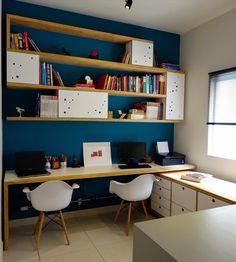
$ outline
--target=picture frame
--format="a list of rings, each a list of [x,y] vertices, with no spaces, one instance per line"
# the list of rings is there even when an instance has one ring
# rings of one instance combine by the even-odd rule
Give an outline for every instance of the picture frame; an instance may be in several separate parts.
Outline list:
[[[89,142],[87,143],[83,143],[83,154],[84,166],[87,167],[104,166],[108,166],[112,165],[111,155],[111,151],[110,142]]]

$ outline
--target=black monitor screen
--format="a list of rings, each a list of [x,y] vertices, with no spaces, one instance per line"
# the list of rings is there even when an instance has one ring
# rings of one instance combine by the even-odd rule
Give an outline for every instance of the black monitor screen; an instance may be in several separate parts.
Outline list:
[[[42,151],[36,151],[32,152],[17,152],[15,155],[15,166],[16,170],[24,170],[39,169],[43,169],[45,164],[44,163],[44,152]]]
[[[131,161],[143,162],[144,159],[146,155],[146,143],[142,142],[123,142],[118,144],[118,156],[122,163],[128,163]]]

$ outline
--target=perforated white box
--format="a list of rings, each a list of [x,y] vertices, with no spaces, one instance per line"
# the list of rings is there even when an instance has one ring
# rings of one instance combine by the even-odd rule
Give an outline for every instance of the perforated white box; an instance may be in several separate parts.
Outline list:
[[[126,51],[129,52],[130,52],[131,56],[130,60],[130,64],[148,66],[153,66],[153,42],[147,42],[133,40],[126,44]]]
[[[14,52],[9,52],[8,50],[7,55],[7,81],[9,82],[22,83],[35,84],[39,84],[39,56],[37,55],[26,54]]]
[[[167,75],[167,85],[166,96],[167,94],[166,103],[166,119],[169,120],[183,120],[184,118],[184,92],[185,78],[185,74],[168,72]]]
[[[75,91],[59,90],[59,117],[71,118],[75,117],[76,118],[108,118],[108,93],[100,93],[79,91]]]

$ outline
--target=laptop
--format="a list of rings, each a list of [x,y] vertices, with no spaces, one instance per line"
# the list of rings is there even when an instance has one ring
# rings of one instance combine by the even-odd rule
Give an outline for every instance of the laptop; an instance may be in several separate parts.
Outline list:
[[[15,153],[15,170],[16,174],[20,177],[49,174],[50,173],[45,170],[45,159],[44,152],[42,151],[35,151],[31,152],[19,152]]]

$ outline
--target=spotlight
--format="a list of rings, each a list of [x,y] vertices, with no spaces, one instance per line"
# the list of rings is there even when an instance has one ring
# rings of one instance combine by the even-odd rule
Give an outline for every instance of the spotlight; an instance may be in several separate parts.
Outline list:
[[[133,1],[134,0],[125,0],[126,3],[125,6],[126,9],[130,9],[132,5]]]

